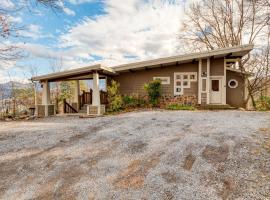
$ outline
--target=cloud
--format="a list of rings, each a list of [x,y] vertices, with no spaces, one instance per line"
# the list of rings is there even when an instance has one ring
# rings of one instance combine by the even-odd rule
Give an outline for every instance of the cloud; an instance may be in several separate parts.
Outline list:
[[[32,24],[30,24],[26,29],[18,31],[18,34],[23,37],[31,38],[35,40],[42,38],[52,38],[55,37],[51,34],[44,34],[42,31],[42,27],[38,25]]]
[[[91,61],[91,58],[97,56],[102,58],[105,64],[112,65],[121,63],[136,59],[139,60],[172,55],[181,52],[180,45],[177,37],[180,29],[181,21],[184,13],[182,2],[178,2],[169,0],[152,0],[148,1],[140,0],[129,0],[123,4],[121,0],[109,0],[104,2],[104,10],[106,14],[100,15],[93,18],[87,17],[79,23],[70,28],[67,33],[61,35],[59,46],[68,48],[76,54],[73,55]]]
[[[66,7],[64,7],[63,10],[67,15],[74,16],[77,14],[72,10]]]
[[[94,0],[69,0],[70,3],[76,5],[85,3],[94,2]]]
[[[69,8],[66,7],[63,1],[58,1],[57,3],[58,5],[63,11],[65,13],[68,15],[73,16],[77,15],[76,14],[74,11]]]
[[[1,8],[6,9],[10,9],[14,8],[15,5],[14,4],[11,0],[1,0]]]

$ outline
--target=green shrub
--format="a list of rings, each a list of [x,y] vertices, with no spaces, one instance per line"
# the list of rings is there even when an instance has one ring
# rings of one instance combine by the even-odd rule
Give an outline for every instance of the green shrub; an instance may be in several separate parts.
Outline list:
[[[259,98],[260,99],[256,101],[256,108],[261,111],[265,111],[270,110],[270,97],[268,96],[262,96]]]
[[[119,95],[119,86],[121,86],[117,82],[113,80],[114,81],[112,81],[110,86],[108,86],[107,90],[108,96],[109,106],[108,104],[109,108],[110,109],[108,110],[113,112],[121,110],[123,105],[123,101],[121,95]]]
[[[145,107],[146,103],[145,100],[138,97],[136,97],[128,95],[125,95],[122,97],[123,101],[123,107],[128,108],[144,107]]]
[[[154,106],[157,106],[159,102],[159,98],[161,95],[161,81],[159,80],[154,80],[144,85],[144,88],[148,94],[149,98],[149,102]]]
[[[195,108],[193,106],[189,105],[174,104],[169,104],[166,108],[169,110],[195,110]]]
[[[132,96],[128,95],[124,95],[122,98],[123,100],[123,106],[127,108],[130,107],[136,107],[138,102],[137,99]]]

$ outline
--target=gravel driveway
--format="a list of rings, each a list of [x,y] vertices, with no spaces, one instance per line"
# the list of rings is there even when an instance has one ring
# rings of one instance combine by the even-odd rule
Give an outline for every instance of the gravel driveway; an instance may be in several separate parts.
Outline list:
[[[270,112],[213,111],[148,111],[146,112],[137,112],[91,119],[80,119],[76,117],[55,117],[25,122],[0,122],[0,199],[137,199],[185,199],[189,200],[204,199],[270,199]]]

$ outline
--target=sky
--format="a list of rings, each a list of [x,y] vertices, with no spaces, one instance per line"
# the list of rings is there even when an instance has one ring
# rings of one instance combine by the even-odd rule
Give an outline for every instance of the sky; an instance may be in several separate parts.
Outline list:
[[[38,75],[49,73],[53,71],[51,66],[62,66],[61,70],[88,66],[93,64],[100,63],[111,67],[116,65],[130,62],[175,55],[183,53],[181,50],[181,45],[178,39],[178,35],[181,27],[181,21],[185,18],[184,9],[188,3],[184,0],[129,0],[125,1],[119,0],[67,0],[59,3],[61,11],[53,11],[41,6],[32,5],[29,9],[22,9],[10,15],[10,21],[24,27],[17,33],[18,37],[11,37],[5,40],[5,43],[17,44],[24,52],[25,56],[17,61],[0,64],[0,82],[5,82],[10,80],[25,81],[31,77],[29,68],[35,68]],[[0,7],[5,8],[17,8],[19,0],[0,0]]]

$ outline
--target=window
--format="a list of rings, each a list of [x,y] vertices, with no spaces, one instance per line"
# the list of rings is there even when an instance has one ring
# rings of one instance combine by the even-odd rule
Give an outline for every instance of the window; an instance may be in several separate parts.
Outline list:
[[[166,85],[170,84],[170,77],[153,77],[153,80],[160,80],[162,85]]]
[[[238,81],[234,79],[232,79],[228,82],[228,86],[231,88],[237,88],[238,86]]]
[[[178,73],[174,73],[174,95],[183,95],[184,92],[184,88],[190,88],[191,82],[193,82],[197,81],[197,72],[186,72],[180,73],[176,72]]]
[[[218,92],[219,90],[219,80],[212,80],[211,86],[212,84],[211,88],[212,86],[212,91],[214,91]]]
[[[206,79],[204,77],[202,80],[202,92],[206,92]]]

